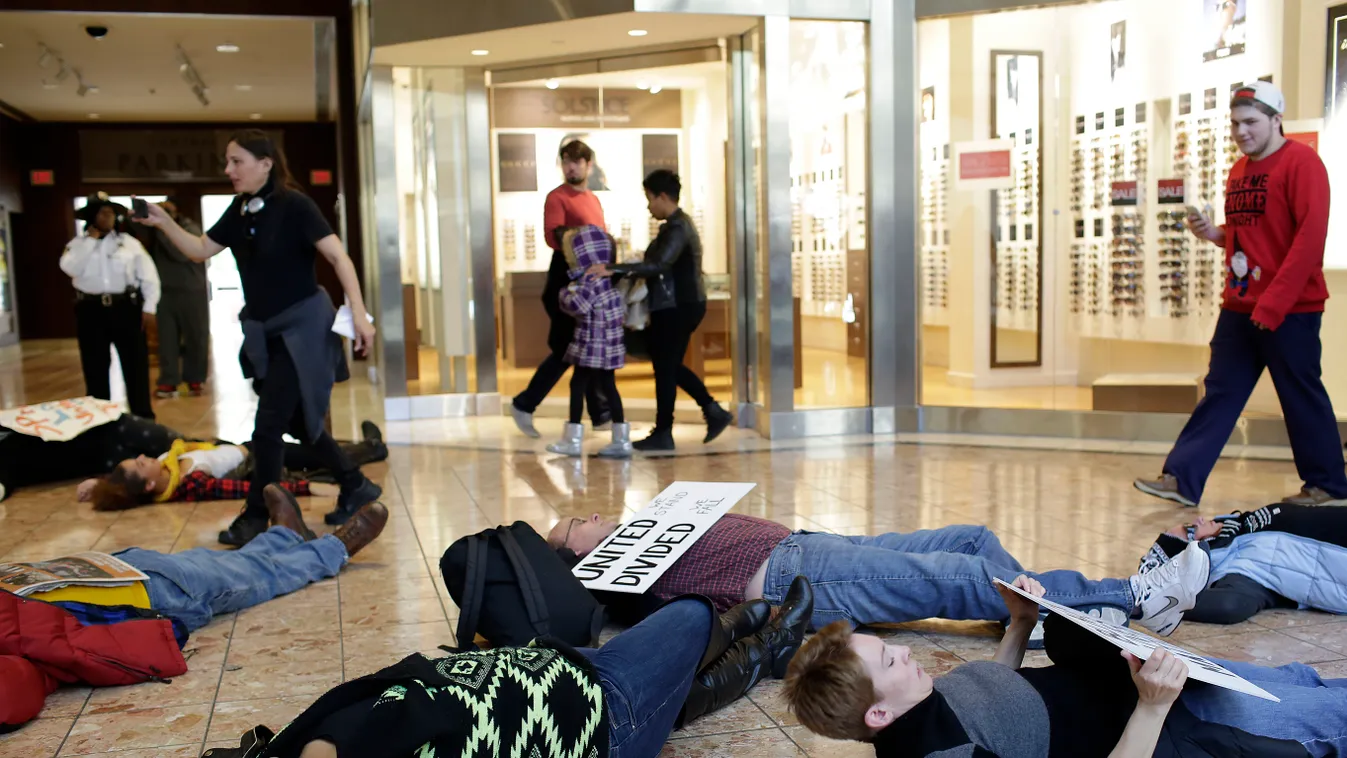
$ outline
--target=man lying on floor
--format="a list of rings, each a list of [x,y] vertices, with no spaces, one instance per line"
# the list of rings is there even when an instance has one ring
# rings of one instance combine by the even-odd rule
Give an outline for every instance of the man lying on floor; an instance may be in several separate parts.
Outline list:
[[[775,522],[731,513],[723,516],[668,569],[647,594],[661,600],[687,593],[707,594],[721,609],[759,597],[778,604],[791,578],[803,574],[814,584],[817,599],[811,621],[816,630],[841,619],[855,625],[904,622],[928,618],[959,620],[1006,620],[1006,609],[993,579],[1010,580],[1026,571],[989,529],[979,526],[948,526],[940,529],[872,536],[849,536],[793,531]],[[1161,635],[1169,635],[1183,617],[1169,598],[1191,598],[1206,585],[1206,555],[1199,551],[1126,579],[1092,580],[1075,571],[1060,570],[1028,574],[1048,588],[1049,600],[1095,614],[1120,626],[1136,615],[1141,625]],[[594,513],[589,519],[563,519],[549,532],[549,544],[584,557],[620,526]]]
[[[168,554],[133,547],[114,555],[144,573],[149,580],[122,587],[69,587],[19,598],[0,592],[0,675],[0,732],[36,717],[45,698],[61,683],[100,682],[91,672],[111,662],[115,669],[144,674],[124,684],[172,674],[155,672],[154,661],[164,660],[164,646],[176,635],[180,646],[190,633],[208,624],[214,615],[244,610],[337,574],[350,558],[381,534],[389,514],[380,502],[366,506],[332,534],[317,537],[303,522],[298,503],[289,493],[273,485],[264,490],[272,525],[270,529],[235,552],[199,548]],[[84,634],[79,625],[52,611],[49,603],[79,611],[78,617],[91,623],[105,622],[108,614],[130,619],[167,618],[173,622],[173,635],[156,640],[133,634],[115,637],[113,645],[98,644],[104,636]]]
[[[153,503],[246,499],[251,488],[252,462],[251,446],[192,442],[177,438],[166,453],[155,457],[142,455],[119,462],[107,476],[83,481],[77,491],[80,502],[92,501],[95,511],[123,510]],[[367,420],[361,425],[365,439],[358,443],[341,443],[340,447],[357,467],[387,459],[387,449],[378,426]],[[321,471],[324,465],[320,456],[308,445],[286,444],[284,467],[291,476],[307,471]],[[337,496],[341,488],[296,477],[282,481],[281,486],[297,495]]]
[[[914,659],[911,649],[854,632],[844,623],[831,624],[809,640],[792,661],[784,688],[790,709],[809,730],[828,738],[871,743],[877,758],[917,757],[950,758],[1072,757],[1223,758],[1230,756],[1301,758],[1344,755],[1347,750],[1347,679],[1324,680],[1310,667],[1296,662],[1275,668],[1220,660],[1215,662],[1281,699],[1277,703],[1198,681],[1186,685],[1187,664],[1161,647],[1144,663],[1072,622],[1053,614],[1046,619],[1046,649],[1053,666],[1022,669],[1025,644],[1040,612],[1037,604],[1007,590],[1005,601],[1012,620],[992,660],[966,663],[933,680]],[[1034,595],[1043,596],[1042,586],[1021,576],[1013,583]],[[1186,552],[1201,552],[1194,544]]]
[[[736,606],[719,617],[707,597],[678,597],[598,649],[574,649],[554,640],[538,639],[525,648],[504,647],[431,658],[415,654],[384,670],[340,685],[324,695],[274,737],[269,729],[258,726],[243,737],[239,748],[208,750],[203,758],[421,758],[427,756],[573,756],[577,758],[656,758],[675,727],[733,702],[767,674],[781,678],[802,641],[813,603],[809,581],[795,577],[775,618],[762,600]]]
[[[1186,614],[1189,620],[1217,624],[1233,624],[1245,621],[1261,611],[1276,608],[1308,608],[1338,614],[1347,614],[1347,507],[1297,505],[1277,503],[1253,511],[1210,519],[1198,518],[1195,524],[1178,526],[1161,535],[1141,561],[1143,571],[1166,562],[1183,551],[1191,541],[1199,541],[1210,551],[1211,584],[1198,595],[1194,608]]]
[[[0,427],[0,502],[21,487],[55,483],[108,474],[120,463],[146,456],[153,459],[165,455],[183,435],[166,426],[124,413],[115,420],[88,429],[72,439],[65,441],[46,441],[38,437]],[[350,451],[358,466],[387,458],[387,450],[378,427],[367,421],[361,425],[365,439]],[[295,466],[287,466],[291,474],[302,473],[310,481],[329,479],[312,461],[312,457],[302,445],[287,445],[287,465],[294,455]],[[80,491],[92,494],[94,483],[84,482]]]

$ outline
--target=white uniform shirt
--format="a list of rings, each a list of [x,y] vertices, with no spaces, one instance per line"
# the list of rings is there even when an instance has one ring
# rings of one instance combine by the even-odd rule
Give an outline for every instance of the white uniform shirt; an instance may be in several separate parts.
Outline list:
[[[129,289],[139,289],[143,299],[143,313],[155,314],[161,295],[160,278],[152,259],[139,241],[131,235],[113,232],[100,239],[85,235],[73,239],[67,246],[60,260],[60,268],[72,278],[74,287],[79,291],[89,295],[122,295]]]
[[[236,469],[244,462],[247,452],[242,446],[225,445],[211,450],[201,450],[185,453],[179,456],[180,473],[184,475],[198,471],[202,471],[214,478],[219,478]],[[169,454],[165,453],[158,458],[161,462]]]

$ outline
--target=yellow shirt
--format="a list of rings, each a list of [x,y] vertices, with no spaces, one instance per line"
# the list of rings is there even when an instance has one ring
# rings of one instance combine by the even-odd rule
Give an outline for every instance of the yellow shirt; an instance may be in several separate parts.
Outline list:
[[[48,602],[76,602],[106,606],[126,605],[146,609],[151,608],[147,591],[143,582],[136,581],[127,586],[111,587],[85,586],[71,586],[49,591],[30,594],[25,597]]]

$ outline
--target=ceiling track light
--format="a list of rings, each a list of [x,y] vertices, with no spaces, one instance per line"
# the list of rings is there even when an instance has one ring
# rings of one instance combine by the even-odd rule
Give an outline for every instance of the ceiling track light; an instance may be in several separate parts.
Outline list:
[[[207,96],[208,87],[197,71],[181,46],[176,46],[176,56],[179,66],[179,72],[203,107],[209,106],[210,102]]]

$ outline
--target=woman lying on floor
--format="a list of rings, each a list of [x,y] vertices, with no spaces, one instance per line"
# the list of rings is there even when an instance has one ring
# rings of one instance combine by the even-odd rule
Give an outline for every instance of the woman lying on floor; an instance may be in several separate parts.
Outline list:
[[[203,758],[407,758],[493,755],[595,758],[654,758],[660,754],[673,728],[733,702],[769,673],[780,679],[800,644],[813,609],[813,591],[805,578],[797,576],[774,618],[765,601],[757,600],[734,607],[718,618],[711,600],[697,595],[677,598],[601,647],[575,650],[555,640],[537,639],[529,647],[466,651],[435,659],[415,654],[384,670],[343,684],[326,693],[278,734],[258,726],[243,737],[239,748],[207,750]]]
[[[1045,621],[1045,649],[1054,666],[1021,668],[1028,638],[1038,616],[1038,605],[1003,588],[1012,620],[992,660],[967,663],[933,681],[905,648],[854,632],[844,621],[831,624],[807,642],[792,662],[785,685],[789,706],[807,728],[826,737],[873,743],[876,757],[933,756],[944,758],[1223,758],[1242,756],[1265,758],[1301,758],[1342,755],[1347,748],[1347,680],[1322,680],[1314,669],[1297,662],[1276,668],[1224,661],[1215,662],[1280,698],[1278,703],[1197,681],[1188,682],[1186,664],[1160,647],[1143,663],[1096,635],[1053,613]],[[1019,576],[1015,585],[1041,598],[1044,589],[1034,580]]]
[[[1197,595],[1196,605],[1186,615],[1187,620],[1217,624],[1235,624],[1249,619],[1261,611],[1276,608],[1314,609],[1336,614],[1347,614],[1347,507],[1293,505],[1278,503],[1245,513],[1236,513],[1211,519],[1199,518],[1195,524],[1178,526],[1161,535],[1141,561],[1142,571],[1166,562],[1193,541],[1201,542],[1210,553],[1211,570],[1209,587]]]
[[[177,439],[168,451],[156,457],[142,455],[122,461],[106,476],[81,482],[77,495],[81,502],[92,501],[96,511],[124,510],[152,503],[246,499],[250,490],[253,458],[250,445],[216,445]],[[340,447],[356,466],[387,459],[387,449],[377,426],[367,420],[361,425],[365,439],[358,443],[340,443]],[[324,465],[319,455],[309,446],[287,443],[284,450],[286,471],[295,476],[307,471],[321,471]],[[337,496],[338,486],[293,477],[278,484],[296,495]]]

